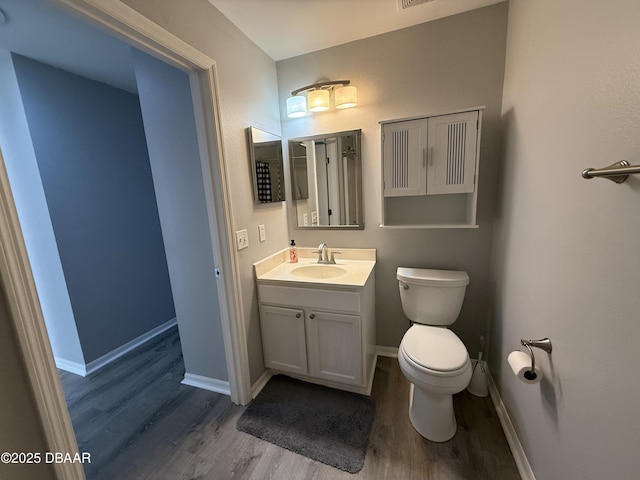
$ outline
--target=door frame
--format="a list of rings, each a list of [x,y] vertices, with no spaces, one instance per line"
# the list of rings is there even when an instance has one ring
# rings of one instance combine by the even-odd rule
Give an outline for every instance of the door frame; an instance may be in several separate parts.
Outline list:
[[[247,345],[240,285],[240,269],[232,235],[234,230],[231,208],[228,171],[224,152],[218,92],[217,69],[215,61],[162,28],[130,7],[116,0],[50,0],[53,4],[105,29],[131,45],[189,74],[194,109],[214,261],[221,274],[217,282],[222,327],[231,398],[235,404],[245,405],[252,399]],[[25,363],[28,378],[33,390],[37,410],[42,423],[46,444],[49,451],[76,452],[78,448],[52,352],[4,162],[0,152],[0,274],[8,302],[10,316]],[[85,479],[82,464],[51,464],[57,479]]]

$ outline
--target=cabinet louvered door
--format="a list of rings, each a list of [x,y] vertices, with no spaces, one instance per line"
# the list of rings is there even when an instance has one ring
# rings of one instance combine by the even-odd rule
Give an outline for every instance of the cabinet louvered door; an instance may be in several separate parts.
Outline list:
[[[426,194],[426,161],[427,123],[423,118],[419,120],[398,122],[383,125],[383,161],[384,197],[422,195]]]
[[[427,177],[427,195],[444,194],[473,193],[475,186],[475,170],[478,118],[478,111],[461,113],[428,118],[428,129],[429,143]]]

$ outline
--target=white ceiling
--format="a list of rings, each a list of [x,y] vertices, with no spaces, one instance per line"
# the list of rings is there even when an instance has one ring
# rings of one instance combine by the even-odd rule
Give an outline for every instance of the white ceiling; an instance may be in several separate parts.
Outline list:
[[[506,0],[434,0],[402,10],[398,9],[398,0],[208,0],[217,8],[274,60],[279,60],[369,37],[497,3]]]
[[[499,2],[505,0],[435,0],[400,11],[397,0],[208,0],[214,5],[274,60],[279,60],[436,19]],[[0,24],[0,49],[5,49],[77,74],[133,92],[137,90],[130,47],[109,34],[48,4],[46,0],[0,0],[0,8],[6,16],[5,22]]]

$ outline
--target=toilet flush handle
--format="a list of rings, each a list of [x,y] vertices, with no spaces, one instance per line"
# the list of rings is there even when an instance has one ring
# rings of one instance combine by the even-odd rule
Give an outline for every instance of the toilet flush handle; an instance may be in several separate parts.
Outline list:
[[[399,285],[404,289],[406,290],[409,289],[409,285],[406,283],[402,281],[399,281]]]

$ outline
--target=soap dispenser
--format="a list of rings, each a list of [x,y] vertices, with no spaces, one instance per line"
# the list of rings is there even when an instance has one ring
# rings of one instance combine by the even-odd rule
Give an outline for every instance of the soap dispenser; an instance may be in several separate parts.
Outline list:
[[[297,248],[296,250],[295,240],[291,240],[289,252],[290,260],[291,263],[297,263],[298,261]]]

